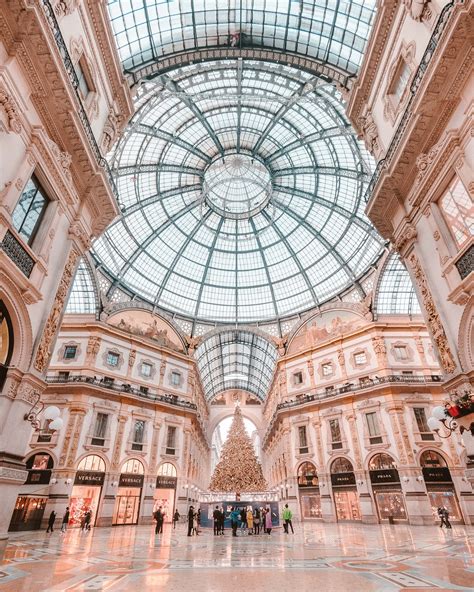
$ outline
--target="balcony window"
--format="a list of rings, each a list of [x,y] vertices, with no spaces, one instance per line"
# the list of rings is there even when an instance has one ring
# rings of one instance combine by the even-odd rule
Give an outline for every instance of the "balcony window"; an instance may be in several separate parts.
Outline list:
[[[323,377],[327,377],[332,375],[333,373],[333,367],[332,363],[328,362],[330,363],[324,363],[321,365],[322,375]]]
[[[167,432],[166,445],[166,454],[174,455],[176,450],[176,427],[174,426],[168,426]]]
[[[382,438],[380,434],[380,430],[377,416],[376,412],[366,413],[366,419],[369,435],[369,440],[370,444],[379,444],[383,442]]]
[[[93,91],[93,85],[91,79],[91,75],[84,56],[75,64],[74,69],[79,82],[78,89],[84,101],[88,97],[89,93]]]
[[[70,373],[69,371],[59,371],[58,374],[58,380],[61,381],[66,381],[69,379]]]
[[[389,93],[395,98],[397,103],[401,101],[404,94],[407,88],[408,83],[411,75],[411,70],[408,64],[403,60],[401,60],[391,88]]]
[[[181,374],[178,372],[175,371],[171,372],[171,384],[174,386],[180,386],[181,382]]]
[[[120,358],[120,354],[116,352],[109,351],[107,354],[107,363],[109,366],[116,367],[118,366]]]
[[[474,202],[460,179],[456,177],[439,203],[445,220],[455,242],[458,247],[462,247],[474,234]]]
[[[363,352],[355,352],[353,358],[354,358],[354,362],[356,366],[362,366],[366,364],[367,362],[367,358],[366,353],[362,351]]]
[[[143,362],[141,366],[141,373],[143,377],[149,378],[151,375],[152,370],[152,366],[150,363],[144,362]]]
[[[426,441],[430,440],[434,440],[434,435],[429,428],[427,424],[426,413],[425,408],[413,408],[413,410],[418,429],[422,440]]]
[[[106,432],[109,418],[108,414],[102,413],[97,413],[96,420],[94,428],[93,436],[91,442],[92,445],[103,446],[105,443]]]
[[[393,349],[394,349],[395,357],[397,360],[404,361],[409,359],[408,350],[406,346],[404,345],[395,345]]]
[[[145,426],[145,421],[141,420],[136,420],[133,427],[132,442],[132,450],[138,451],[142,451],[144,442]]]
[[[295,386],[301,385],[303,382],[303,375],[301,371],[300,371],[293,373],[293,382]]]
[[[306,426],[299,426],[298,429],[299,451],[300,454],[304,454],[308,452],[307,431]]]
[[[338,419],[331,419],[329,422],[330,433],[331,441],[331,445],[333,450],[342,448],[342,438],[339,421]]]
[[[76,358],[77,352],[77,346],[75,345],[66,345],[64,349],[63,359],[68,360],[72,360]]]
[[[12,216],[12,222],[13,226],[28,245],[31,245],[42,220],[49,201],[45,192],[34,175],[33,175],[28,182],[21,195],[14,209]]]

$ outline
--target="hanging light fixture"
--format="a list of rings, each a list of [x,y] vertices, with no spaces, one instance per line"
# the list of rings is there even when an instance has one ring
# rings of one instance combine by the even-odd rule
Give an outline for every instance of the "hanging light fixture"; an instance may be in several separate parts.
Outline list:
[[[432,411],[432,416],[428,418],[427,423],[428,427],[433,431],[441,438],[448,439],[458,426],[458,424],[454,418],[450,417],[447,415],[445,407],[441,406],[435,406]],[[448,432],[444,434],[440,431],[442,427]]]

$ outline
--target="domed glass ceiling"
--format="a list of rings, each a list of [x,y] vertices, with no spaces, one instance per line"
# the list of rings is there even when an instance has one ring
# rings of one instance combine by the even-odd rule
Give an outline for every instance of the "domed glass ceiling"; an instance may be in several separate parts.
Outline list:
[[[114,280],[112,287],[122,285],[156,306],[197,319],[216,322],[247,323],[280,318],[321,304],[356,282],[381,253],[383,242],[364,215],[364,194],[373,164],[345,118],[341,97],[333,85],[300,70],[281,65],[237,59],[189,65],[142,83],[136,99],[137,111],[115,149],[110,161],[116,180],[122,208],[122,215],[92,247],[101,266]]]

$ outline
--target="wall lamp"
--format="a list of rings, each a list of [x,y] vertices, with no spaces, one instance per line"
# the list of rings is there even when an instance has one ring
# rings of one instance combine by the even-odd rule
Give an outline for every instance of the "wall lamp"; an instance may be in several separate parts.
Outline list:
[[[63,421],[61,417],[59,408],[55,406],[48,406],[46,409],[44,403],[40,400],[41,396],[39,392],[35,392],[35,396],[36,398],[31,408],[24,416],[24,421],[29,421],[33,428],[38,431],[41,427],[41,419],[49,421],[48,430],[57,431],[63,427]],[[40,414],[42,414],[42,418],[39,418]]]

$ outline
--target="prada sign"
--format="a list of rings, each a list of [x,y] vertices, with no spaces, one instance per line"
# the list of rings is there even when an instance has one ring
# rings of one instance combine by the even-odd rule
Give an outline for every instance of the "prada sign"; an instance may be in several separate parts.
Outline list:
[[[134,474],[121,474],[119,480],[119,487],[134,487],[141,488],[143,487],[144,475]]]
[[[433,482],[452,482],[452,480],[449,469],[448,467],[424,467],[422,470],[424,479],[426,483]]]
[[[156,482],[156,488],[159,489],[176,489],[177,482],[177,478],[175,477],[171,477],[158,475]]]
[[[379,470],[373,470],[369,471],[372,484],[396,483],[400,483],[400,479],[399,474],[397,469],[381,469]]]
[[[333,486],[338,486],[355,485],[356,481],[355,480],[355,474],[352,472],[348,472],[346,473],[341,473],[331,474],[331,482]]]
[[[93,485],[102,486],[104,482],[105,474],[104,472],[90,471],[77,471],[75,478],[74,485]]]
[[[36,470],[30,469],[28,472],[28,476],[25,484],[39,484],[44,485],[49,484],[51,477],[51,470]]]

